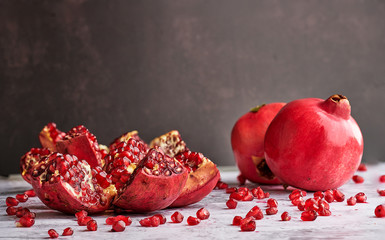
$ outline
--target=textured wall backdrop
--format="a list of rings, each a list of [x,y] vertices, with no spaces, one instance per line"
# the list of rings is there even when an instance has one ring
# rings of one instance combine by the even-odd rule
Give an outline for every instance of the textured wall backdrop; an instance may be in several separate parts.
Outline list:
[[[192,150],[201,151],[219,165],[234,165],[229,136],[235,120],[253,106],[274,101],[290,101],[298,98],[313,97],[326,98],[335,93],[346,95],[351,102],[353,115],[361,127],[365,142],[364,162],[372,162],[385,160],[384,136],[385,132],[385,1],[370,1],[352,0],[330,1],[241,0],[237,1],[220,0],[138,1],[4,1],[0,2],[0,118],[1,146],[0,175],[19,172],[19,158],[32,147],[39,146],[38,133],[47,122],[54,121],[63,132],[78,124],[83,124],[93,132],[101,143],[107,143],[125,131],[137,129],[146,141],[173,129],[178,129]]]

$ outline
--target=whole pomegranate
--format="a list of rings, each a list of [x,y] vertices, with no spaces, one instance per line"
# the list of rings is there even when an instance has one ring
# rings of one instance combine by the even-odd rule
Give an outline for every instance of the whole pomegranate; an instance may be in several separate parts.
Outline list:
[[[286,103],[271,103],[258,106],[252,109],[247,113],[240,117],[233,127],[231,134],[231,142],[235,160],[240,171],[243,176],[250,181],[257,183],[270,184],[279,184],[280,182],[270,170],[266,163],[264,155],[264,139],[266,131],[270,123],[279,111]]]
[[[271,123],[266,133],[264,145],[266,161],[272,172],[283,182],[289,185],[312,191],[320,191],[338,188],[350,179],[351,179],[360,163],[363,152],[363,138],[359,127],[356,122],[351,116],[351,107],[347,98],[341,95],[333,95],[325,100],[314,98],[308,98],[293,101],[284,106]]]

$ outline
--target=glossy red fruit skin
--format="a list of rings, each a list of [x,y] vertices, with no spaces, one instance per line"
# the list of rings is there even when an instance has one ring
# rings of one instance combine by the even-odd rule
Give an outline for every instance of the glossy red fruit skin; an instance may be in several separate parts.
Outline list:
[[[256,183],[271,184],[279,184],[280,182],[275,176],[271,174],[270,170],[266,171],[270,174],[265,175],[263,170],[268,168],[264,159],[264,139],[266,131],[270,123],[276,115],[285,104],[286,103],[271,103],[265,105],[259,106],[253,109],[239,118],[232,129],[231,136],[231,143],[235,161],[242,175],[248,180]]]
[[[265,140],[265,154],[267,163],[273,173],[286,184],[300,188],[313,191],[322,191],[328,189],[338,188],[349,180],[354,174],[360,163],[363,152],[363,138],[359,127],[354,119],[350,115],[351,110],[349,102],[346,97],[339,95],[334,95],[325,100],[314,98],[295,100],[284,106],[271,123],[266,133]]]

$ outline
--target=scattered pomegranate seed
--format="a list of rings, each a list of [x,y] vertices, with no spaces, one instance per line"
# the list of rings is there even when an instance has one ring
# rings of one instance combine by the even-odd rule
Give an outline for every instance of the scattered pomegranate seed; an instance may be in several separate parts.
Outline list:
[[[305,209],[305,201],[301,201],[303,202],[298,203],[297,207],[300,211],[304,211]]]
[[[87,222],[87,229],[90,231],[96,231],[98,227],[97,224],[97,222],[95,220],[91,220]]]
[[[365,164],[363,163],[361,163],[358,168],[357,171],[367,171],[367,168]]]
[[[167,220],[165,216],[161,214],[158,214],[154,215],[154,217],[158,217],[160,221],[160,224],[165,224]]]
[[[268,192],[263,193],[265,194],[265,198],[269,198],[270,197],[270,193]]]
[[[385,189],[383,190],[377,190],[377,192],[378,192],[380,196],[385,196]]]
[[[363,177],[358,175],[354,175],[352,178],[353,181],[358,184],[361,183],[365,182],[364,181],[364,178]]]
[[[256,222],[253,220],[249,220],[247,221],[246,221],[242,223],[241,224],[241,231],[254,231],[256,228]]]
[[[345,198],[345,196],[340,190],[336,189],[334,189],[333,192],[334,199],[338,202],[343,202]]]
[[[19,202],[16,198],[11,197],[7,197],[6,200],[6,204],[8,207],[11,206],[17,206]]]
[[[115,217],[115,222],[117,221],[121,221],[125,222],[126,227],[127,226],[130,226],[132,222],[132,219],[128,216],[119,215]],[[157,215],[160,215],[164,217],[164,221],[165,223],[166,219],[163,215],[159,214],[158,214],[154,216],[160,217]]]
[[[227,207],[230,209],[235,209],[236,208],[238,203],[237,202],[237,201],[233,199],[229,199],[226,203]]]
[[[324,195],[322,191],[318,191],[313,194],[314,198],[320,198],[320,199],[324,198]]]
[[[36,195],[35,191],[32,189],[28,190],[23,193],[25,194],[29,197],[35,197]]]
[[[324,198],[328,203],[332,203],[334,201],[334,197],[333,194],[325,194]]]
[[[270,207],[278,207],[278,203],[275,199],[271,198],[267,200],[267,206]]]
[[[189,216],[187,219],[187,224],[190,225],[197,225],[199,224],[201,220],[198,218],[194,218],[196,217]]]
[[[233,218],[233,222],[232,225],[239,226],[241,225],[241,220],[244,219],[240,216],[236,216]]]
[[[361,192],[359,194],[358,192],[355,196],[355,197],[357,201],[357,203],[365,203],[367,199],[367,195],[366,197],[365,193]]]
[[[17,227],[29,227],[33,226],[35,222],[34,218],[33,218],[26,216],[22,216],[16,224]]]
[[[255,198],[254,197],[250,191],[247,191],[246,194],[242,199],[242,201],[251,201]]]
[[[264,216],[263,213],[258,206],[254,206],[247,214],[245,219],[246,219],[251,217],[257,220],[259,220],[263,219]]]
[[[275,207],[270,207],[266,209],[266,214],[269,215],[275,215],[278,211],[279,210]]]
[[[281,218],[282,221],[290,221],[291,219],[291,217],[288,212],[286,212],[286,211],[282,213]]]
[[[59,236],[59,235],[54,229],[50,229],[49,231],[48,229],[48,234],[50,238],[58,238]]]
[[[28,199],[28,195],[26,194],[18,194],[17,193],[16,198],[19,202],[26,202]]]
[[[199,218],[201,220],[205,220],[209,218],[210,216],[210,214],[208,210],[204,208],[202,208],[198,210],[196,214],[197,218]]]
[[[108,225],[112,225],[117,221],[115,217],[108,217],[106,220],[106,224]]]
[[[298,197],[294,199],[290,202],[295,206],[297,206],[301,203],[304,202],[304,201],[302,197]]]
[[[87,215],[88,217],[88,212],[87,212],[84,210],[78,212],[77,213],[76,211],[75,216],[77,219],[86,217]]]
[[[145,218],[139,221],[140,225],[144,227],[158,227],[160,224],[160,219],[158,217],[154,216],[146,218]]]
[[[16,215],[16,217],[20,217],[19,218],[23,216],[27,213],[31,211],[27,208],[25,208],[19,207],[21,208],[17,208]]]
[[[237,191],[237,188],[236,187],[232,187],[230,188],[226,188],[226,193],[228,193],[229,194]]]
[[[264,191],[259,187],[252,189],[251,192],[254,196],[255,198],[260,199],[264,199],[266,197]]]
[[[380,218],[385,217],[385,205],[379,205],[376,207],[374,212],[376,217]]]
[[[310,198],[306,200],[305,203],[304,209],[307,211],[312,210],[318,211],[318,204],[317,200],[313,198]]]
[[[151,227],[152,225],[151,226],[151,222],[150,218],[143,218],[145,219],[141,219],[139,222],[141,226],[146,227]]]
[[[32,212],[27,212],[22,216],[25,217],[36,218],[36,213]]]
[[[112,225],[112,231],[117,232],[121,232],[125,230],[126,225],[125,225],[124,221],[120,220],[116,222]]]
[[[90,216],[86,216],[86,217],[79,218],[78,221],[78,225],[81,226],[86,226],[89,221],[93,220]]]
[[[356,203],[356,198],[355,197],[351,197],[347,199],[347,204],[350,206],[354,206]]]
[[[309,210],[311,211],[306,211],[302,212],[301,216],[301,220],[304,221],[314,221],[317,217],[317,212],[313,210]]]
[[[13,207],[15,206],[11,206],[7,208],[6,211],[8,215],[15,215],[17,211],[17,208]]]
[[[379,180],[380,182],[385,183],[385,175],[381,175],[379,178]]]
[[[176,223],[180,223],[182,222],[184,217],[180,212],[176,211],[176,212],[172,214],[171,218],[172,222]]]
[[[244,185],[246,181],[246,178],[241,174],[237,176],[237,179],[240,185]]]
[[[329,216],[331,215],[331,211],[327,208],[323,207],[320,207],[317,212],[319,214],[317,215],[324,216]]]
[[[234,199],[238,201],[242,201],[244,196],[245,196],[245,193],[243,192],[241,192],[237,191],[239,192],[234,192],[230,194],[229,199]]]
[[[73,235],[73,229],[70,227],[68,227],[64,229],[62,235],[63,236],[69,236]]]
[[[227,189],[228,188],[228,184],[221,181],[218,181],[217,186],[216,184],[216,188],[221,189]]]

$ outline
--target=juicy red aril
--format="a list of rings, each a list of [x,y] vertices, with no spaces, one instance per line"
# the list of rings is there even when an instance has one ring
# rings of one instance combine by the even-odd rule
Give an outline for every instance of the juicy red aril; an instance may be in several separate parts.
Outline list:
[[[16,225],[18,226],[25,227],[29,227],[33,226],[35,222],[34,218],[26,216],[22,216],[19,220]]]
[[[289,195],[289,198],[291,201],[299,197],[303,197],[301,190],[297,189],[293,190]]]
[[[302,197],[298,197],[293,199],[292,199],[291,203],[295,206],[299,206],[297,205],[301,203],[303,202],[304,202],[304,201]]]
[[[226,206],[230,209],[234,209],[236,208],[238,203],[237,202],[237,201],[233,199],[229,199],[226,203]]]
[[[262,212],[258,206],[254,206],[247,214],[245,219],[246,219],[251,217],[257,220],[259,220],[263,219],[264,216]]]
[[[322,191],[318,191],[313,194],[314,198],[320,198],[320,199],[324,198],[324,193],[323,195]]]
[[[19,202],[16,198],[11,197],[7,197],[6,200],[6,204],[8,207],[11,206],[17,206]]]
[[[24,192],[28,197],[35,197],[36,195],[35,191],[32,189],[28,190]]]
[[[367,171],[367,168],[365,164],[363,163],[361,163],[358,168],[357,171]]]
[[[59,235],[54,229],[50,229],[49,231],[48,229],[48,234],[50,238],[58,238],[59,236]]]
[[[219,189],[227,189],[228,188],[228,184],[221,181],[218,181],[216,185],[216,188]]]
[[[250,191],[247,191],[246,194],[242,199],[242,201],[251,201],[255,198],[254,197]]]
[[[367,199],[366,195],[364,194],[366,193],[361,192],[359,194],[358,192],[355,196],[355,197],[357,201],[357,203],[365,203]]]
[[[306,211],[302,212],[301,216],[301,220],[304,221],[314,221],[317,217],[317,212],[313,210],[309,210],[311,211]]]
[[[184,217],[180,212],[177,211],[171,215],[171,218],[172,222],[176,223],[180,223],[182,222]]]
[[[266,209],[266,214],[269,215],[275,215],[278,211],[279,210],[275,207],[270,207]]]
[[[126,226],[130,226],[132,222],[132,219],[128,216],[119,215],[115,217],[115,221],[122,221],[124,222]]]
[[[210,216],[210,214],[208,210],[204,208],[202,208],[198,210],[196,214],[197,218],[199,218],[201,220],[205,220],[209,218]]]
[[[27,208],[18,208],[16,212],[16,217],[20,217],[19,218],[23,216],[27,213],[31,211]]]
[[[377,190],[378,194],[381,196],[385,196],[385,189],[383,190]]]
[[[374,212],[376,217],[380,218],[385,217],[385,205],[379,205],[376,207]]]
[[[187,224],[190,225],[195,225],[199,224],[201,220],[198,218],[194,218],[196,217],[189,216],[187,219]]]
[[[141,226],[146,227],[151,227],[152,225],[151,226],[151,222],[150,218],[143,218],[145,219],[141,219],[139,222]]]
[[[13,207],[15,206],[11,206],[7,208],[6,211],[8,215],[15,215],[17,211],[17,208]]]
[[[114,223],[113,223],[112,227],[112,231],[116,232],[120,232],[124,231],[126,226],[124,222],[125,221],[120,220],[118,221]]]
[[[284,221],[290,221],[291,219],[291,217],[288,212],[283,212],[281,216],[281,220]]]
[[[241,174],[237,176],[237,179],[240,185],[244,185],[246,181],[246,178]]]
[[[96,231],[98,226],[97,227],[97,222],[95,220],[91,220],[87,222],[87,229],[90,231]]]
[[[304,209],[307,211],[309,210],[313,210],[317,211],[319,207],[318,208],[318,204],[317,200],[314,199],[314,198],[310,198],[305,201],[305,205]]]
[[[229,194],[237,191],[237,188],[236,187],[232,187],[230,188],[226,188],[226,193],[230,193]]]
[[[23,216],[23,217],[36,218],[36,213],[32,212],[26,212]]]
[[[317,212],[319,214],[317,215],[324,216],[329,216],[331,215],[331,211],[327,208],[323,207],[320,207]]]
[[[354,175],[352,178],[353,181],[358,184],[361,183],[365,182],[364,181],[364,178],[363,177],[358,175]]]
[[[334,201],[334,197],[333,194],[325,194],[325,195],[324,199],[329,203],[333,202]]]
[[[241,220],[244,219],[240,216],[235,216],[233,219],[232,225],[236,226],[240,226],[241,224]]]
[[[347,204],[350,206],[352,206],[356,204],[356,198],[355,197],[351,197],[347,199]]]
[[[24,194],[18,194],[17,193],[16,198],[19,202],[26,202],[28,199],[28,195]]]
[[[251,192],[254,196],[255,198],[260,199],[264,199],[266,197],[264,191],[259,187],[252,189]]]
[[[278,207],[278,203],[275,199],[271,198],[269,200],[268,198],[267,205],[269,207]]]
[[[300,201],[302,202],[299,202],[297,206],[298,210],[303,211],[305,210],[305,201]]]
[[[253,220],[252,220],[242,223],[240,229],[241,227],[241,231],[254,231],[256,228],[256,222]]]
[[[62,235],[65,236],[69,236],[73,235],[73,229],[70,227],[68,227],[64,229]]]
[[[86,217],[79,218],[78,221],[78,225],[81,226],[86,226],[89,221],[93,220],[90,216],[86,216]]]
[[[379,180],[380,182],[385,183],[385,175],[381,175],[379,178]]]
[[[77,219],[86,217],[87,215],[88,217],[88,212],[84,210],[83,210],[81,211],[80,211],[76,213],[75,214],[75,215]]]
[[[160,221],[160,224],[165,224],[167,220],[165,216],[161,214],[158,214],[154,215],[154,217],[158,217]]]
[[[243,192],[235,192],[231,193],[229,197],[230,199],[234,199],[240,201],[242,201],[245,195],[245,193]]]
[[[343,202],[345,198],[345,196],[340,190],[336,189],[334,189],[333,192],[334,199],[338,202]]]
[[[144,227],[158,227],[160,224],[160,219],[157,217],[155,216],[151,216],[153,217],[145,218],[139,221],[140,225]]]

